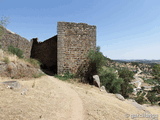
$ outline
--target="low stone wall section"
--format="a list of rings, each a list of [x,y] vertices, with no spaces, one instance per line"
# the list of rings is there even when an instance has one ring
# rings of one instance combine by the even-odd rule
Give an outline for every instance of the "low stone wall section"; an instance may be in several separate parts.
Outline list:
[[[6,50],[9,48],[7,47],[11,45],[20,49],[24,52],[24,57],[29,58],[30,58],[30,53],[32,45],[32,41],[28,41],[26,38],[22,37],[19,35],[10,31],[11,30],[8,30],[5,28],[1,26],[0,27],[0,44],[2,48],[2,49]]]

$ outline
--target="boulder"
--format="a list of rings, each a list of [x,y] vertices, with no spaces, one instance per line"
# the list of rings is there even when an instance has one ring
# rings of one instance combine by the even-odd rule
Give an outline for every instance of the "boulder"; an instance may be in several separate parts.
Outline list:
[[[125,98],[120,94],[115,94],[116,97],[120,100],[125,101]]]
[[[1,83],[7,86],[7,88],[12,89],[20,89],[21,87],[20,83],[17,81],[6,81]]]
[[[10,74],[10,77],[13,77],[17,75],[17,67],[15,63],[14,62],[10,62],[9,64],[8,62],[7,70]]]
[[[94,85],[100,88],[100,80],[98,75],[93,75],[93,81]]]
[[[101,86],[100,89],[100,91],[106,91],[105,86]]]

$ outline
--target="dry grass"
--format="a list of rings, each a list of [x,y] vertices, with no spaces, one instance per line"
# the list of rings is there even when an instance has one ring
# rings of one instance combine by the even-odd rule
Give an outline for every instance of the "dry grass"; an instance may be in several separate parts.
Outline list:
[[[22,62],[21,58],[20,60],[16,55],[14,55],[2,50],[1,48],[0,50],[0,59],[2,62],[5,58],[6,56],[8,58],[10,62]]]
[[[23,78],[25,77],[30,78],[34,77],[36,78],[41,77],[43,72],[40,71],[40,66],[36,60],[30,59],[29,60],[24,58],[23,59],[18,57],[17,56],[10,53],[6,51],[3,51],[1,48],[0,50],[0,62],[5,62],[1,65],[3,65],[2,68],[0,75],[1,76],[6,77],[10,77],[14,79],[17,78]]]
[[[102,92],[96,87],[84,84],[76,83],[72,84],[61,81],[53,77],[48,76],[44,76],[37,79],[31,79],[27,81],[22,80],[18,80],[23,87],[19,90],[16,91],[5,88],[0,87],[0,106],[1,110],[0,115],[0,120],[37,120],[41,119],[46,120],[133,120],[132,115],[141,115],[146,114],[159,115],[160,111],[160,107],[152,106],[146,107],[146,110],[151,113],[146,113],[142,108],[131,103],[133,102],[127,100],[121,101],[114,96],[116,95]],[[0,78],[0,82],[8,80],[12,80],[7,78]],[[26,95],[21,95],[21,92],[25,90],[27,89]],[[134,118],[140,120],[148,120],[148,118]],[[125,116],[129,114],[131,116]]]
[[[25,64],[29,66],[35,66],[31,63],[27,61],[29,60],[24,59],[21,59],[19,58],[15,55],[5,51],[4,52],[1,48],[0,51],[0,61],[4,61],[5,62],[7,58],[8,60],[7,61],[11,62],[16,63],[20,63]],[[7,63],[8,63],[9,62],[7,62]]]

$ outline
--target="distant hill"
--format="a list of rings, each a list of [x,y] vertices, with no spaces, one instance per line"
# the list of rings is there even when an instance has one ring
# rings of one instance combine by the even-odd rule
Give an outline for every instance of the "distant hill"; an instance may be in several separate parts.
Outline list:
[[[160,60],[149,60],[143,59],[145,60],[142,59],[140,60],[116,60],[114,61],[122,63],[127,62],[135,62],[149,64],[160,64]]]

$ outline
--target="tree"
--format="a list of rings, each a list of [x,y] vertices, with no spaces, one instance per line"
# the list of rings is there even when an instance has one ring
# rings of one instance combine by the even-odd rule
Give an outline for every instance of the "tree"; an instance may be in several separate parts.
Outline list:
[[[9,17],[4,16],[2,17],[1,17],[0,21],[0,25],[6,27],[9,23]]]
[[[152,74],[155,78],[156,79],[160,82],[160,64],[157,64],[153,66],[153,70]]]
[[[139,66],[139,63],[137,62],[131,62],[132,66]]]
[[[99,45],[96,49],[96,51],[94,50],[90,50],[88,56],[90,66],[94,74],[98,74],[98,73],[103,66],[104,66],[106,62],[106,59],[103,55],[101,51],[100,53],[100,49]]]
[[[140,104],[143,104],[145,102],[144,97],[143,95],[138,95],[135,99],[136,102]]]
[[[147,96],[148,100],[152,103],[150,104],[154,104],[159,101],[160,101],[160,97],[156,97],[156,93],[152,91],[151,91],[149,92],[148,92]]]
[[[158,93],[160,94],[160,64],[157,64],[153,66],[153,70],[152,74],[154,77],[155,82],[156,80],[156,86],[154,88],[157,92]]]
[[[24,56],[23,55],[23,51],[20,49],[12,46],[8,46],[8,51],[13,54],[18,56],[19,58],[23,58]]]
[[[4,28],[5,27],[7,26],[9,22],[9,18],[7,17],[3,17],[5,16],[1,17],[0,22],[0,40],[1,38],[4,34],[5,33]]]
[[[129,97],[129,94],[133,92],[133,88],[131,84],[130,83],[133,78],[134,73],[133,72],[128,70],[129,69],[124,68],[124,69],[119,70],[119,77],[123,79],[124,81],[122,85],[121,86],[121,94],[125,97]]]
[[[100,47],[97,47],[96,50],[91,50],[89,51],[87,56],[88,62],[86,63],[84,64],[86,65],[80,66],[78,73],[76,74],[81,77],[83,83],[84,82],[90,82],[88,83],[93,84],[93,77],[92,79],[93,75],[94,75],[98,74],[101,69],[105,64],[106,63],[106,59],[103,55],[101,51],[100,53]]]
[[[123,80],[123,79],[117,77],[119,76],[115,73],[111,71],[113,70],[110,71],[106,70],[102,70],[104,71],[101,71],[100,76],[101,83],[104,87],[105,85],[106,90],[108,90],[108,92],[113,93],[120,93],[121,89],[121,86],[124,81]]]

